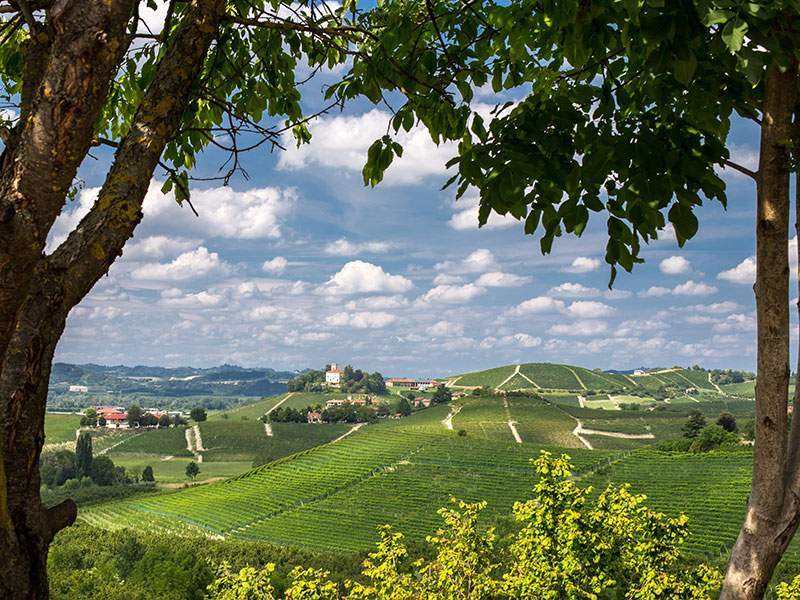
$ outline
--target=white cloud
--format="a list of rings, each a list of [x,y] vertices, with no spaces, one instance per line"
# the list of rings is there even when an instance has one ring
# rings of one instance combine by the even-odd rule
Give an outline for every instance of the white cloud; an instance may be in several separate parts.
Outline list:
[[[409,305],[409,301],[404,296],[395,295],[393,296],[379,296],[365,297],[350,301],[344,306],[349,310],[381,310],[402,308]]]
[[[615,309],[603,303],[595,301],[575,301],[568,307],[566,311],[569,316],[581,319],[594,319],[611,316],[615,313]]]
[[[758,151],[751,147],[735,144],[731,144],[729,149],[732,162],[739,164],[752,171],[757,171],[759,159]],[[732,168],[727,168],[723,167],[722,170],[725,174],[734,177],[747,178],[748,176]]]
[[[747,315],[738,313],[729,315],[724,321],[713,326],[713,331],[720,333],[742,332],[755,331],[756,329],[756,318],[752,315]]]
[[[143,203],[143,219],[137,230],[143,235],[170,235],[179,230],[182,234],[206,238],[256,239],[265,238],[277,238],[282,235],[281,222],[291,211],[297,199],[297,192],[293,189],[284,189],[269,187],[236,191],[229,186],[192,190],[192,203],[200,215],[196,218],[188,206],[178,206],[172,193],[164,194],[160,191],[163,182],[152,180]],[[99,187],[83,189],[71,211],[64,211],[56,220],[49,237],[47,251],[50,252],[61,243],[89,211],[97,196]]]
[[[210,252],[203,245],[196,249],[182,254],[169,263],[146,263],[132,271],[132,278],[146,280],[178,281],[196,278],[218,273],[227,273],[231,268],[221,260],[216,252]]]
[[[484,287],[518,287],[530,282],[533,278],[497,271],[482,274],[476,281],[475,284]]]
[[[572,261],[571,265],[562,269],[564,272],[580,274],[595,271],[599,269],[601,263],[600,259],[580,256],[576,258]]]
[[[464,330],[463,324],[442,320],[429,327],[427,331],[431,336],[438,337],[448,337],[459,336],[463,334]]]
[[[124,249],[124,257],[130,259],[137,260],[145,258],[154,259],[159,259],[176,255],[194,248],[198,245],[198,241],[179,238],[173,238],[163,235],[156,235],[143,238],[139,240],[133,240],[126,245]]]
[[[167,297],[162,299],[162,304],[175,307],[188,308],[205,308],[218,306],[223,302],[224,298],[222,295],[216,294],[206,291],[202,291],[197,293],[192,293],[180,296]]]
[[[661,261],[659,265],[659,270],[666,275],[678,275],[688,273],[691,269],[691,265],[689,261],[683,257],[679,256],[671,256]]]
[[[474,193],[465,196],[458,200],[453,205],[455,211],[448,223],[451,228],[458,231],[475,230],[479,230],[479,221],[478,217],[480,200],[478,195]],[[502,215],[492,211],[482,229],[503,229],[519,225],[521,222],[511,215]]]
[[[607,323],[603,321],[589,320],[581,320],[570,323],[561,323],[553,325],[549,328],[548,333],[552,335],[559,335],[581,337],[593,336],[605,332],[608,328]]]
[[[433,303],[456,304],[465,303],[485,293],[486,289],[471,283],[463,285],[442,285],[432,288],[421,297],[421,301],[425,303]]]
[[[326,318],[325,322],[329,325],[337,327],[350,327],[358,329],[376,329],[385,327],[393,323],[397,320],[396,316],[392,314],[384,312],[356,312],[354,313],[337,313]]]
[[[446,271],[451,275],[467,273],[481,273],[497,268],[497,262],[492,252],[487,249],[478,249],[469,254],[466,258],[458,262],[446,261],[435,264],[435,268],[440,271]]]
[[[718,279],[737,284],[744,284],[751,285],[755,283],[756,277],[756,266],[755,257],[752,256],[745,259],[735,267],[721,272],[717,276]]]
[[[568,297],[589,297],[601,295],[601,291],[595,288],[591,288],[579,283],[566,282],[550,289],[550,293],[557,296]]]
[[[326,245],[324,251],[328,254],[336,256],[354,256],[365,253],[378,254],[387,252],[392,249],[393,245],[391,243],[378,241],[364,242],[351,242],[342,238]]]
[[[509,310],[507,314],[514,316],[521,316],[531,314],[537,314],[559,312],[563,311],[565,307],[564,302],[547,296],[539,296],[524,301],[515,307]]]
[[[381,267],[368,262],[358,260],[346,263],[327,283],[323,289],[335,294],[382,293],[404,293],[414,286],[410,280],[400,275],[392,275],[385,272]]]
[[[297,148],[290,134],[286,134],[286,151],[282,152],[278,164],[278,169],[295,170],[317,165],[359,174],[366,162],[368,148],[376,140],[383,136],[392,117],[388,112],[375,109],[361,115],[353,116],[320,117],[309,125],[314,139],[309,143]],[[401,185],[415,184],[430,176],[441,177],[447,173],[445,163],[457,153],[454,143],[434,144],[425,127],[415,127],[409,132],[402,131],[394,137],[404,148],[403,157],[394,159],[393,163],[386,173],[384,183],[388,185],[396,184]]]
[[[463,283],[463,278],[459,276],[452,275],[443,273],[439,273],[433,280],[433,285],[451,285],[456,284]]]
[[[286,268],[288,264],[287,259],[281,256],[278,256],[266,261],[262,264],[262,270],[269,273],[278,274],[282,273]]]
[[[637,294],[641,297],[662,297],[670,294],[671,290],[668,288],[660,286],[651,286],[651,287]]]
[[[730,312],[736,310],[740,307],[736,302],[730,301],[724,301],[710,304],[700,304],[675,308],[682,312],[694,313],[699,312],[713,314],[718,314]]]
[[[715,287],[702,282],[696,282],[692,280],[688,280],[687,282],[677,285],[672,289],[672,293],[676,295],[686,295],[693,296],[710,295],[715,293],[719,290]]]
[[[516,333],[498,338],[490,337],[483,339],[480,345],[483,348],[492,348],[496,347],[505,348],[511,347],[524,348],[531,348],[540,346],[542,342],[541,338],[524,333]]]

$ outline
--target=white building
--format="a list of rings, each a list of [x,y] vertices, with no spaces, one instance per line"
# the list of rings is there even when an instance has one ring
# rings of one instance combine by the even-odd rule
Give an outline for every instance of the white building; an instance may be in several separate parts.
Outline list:
[[[331,363],[329,367],[325,374],[325,378],[326,384],[334,386],[339,386],[341,382],[341,372],[338,367],[337,363]]]
[[[70,385],[68,389],[69,392],[82,393],[88,393],[89,390],[87,386],[81,385]]]

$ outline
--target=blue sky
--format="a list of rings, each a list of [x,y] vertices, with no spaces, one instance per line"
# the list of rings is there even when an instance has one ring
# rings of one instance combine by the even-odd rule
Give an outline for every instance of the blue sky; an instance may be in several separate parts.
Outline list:
[[[550,361],[605,368],[699,364],[709,367],[755,367],[753,279],[755,185],[748,179],[730,171],[724,172],[729,194],[728,210],[713,202],[699,210],[701,225],[699,235],[680,250],[669,233],[642,251],[647,263],[618,278],[613,292],[608,292],[603,215],[596,215],[582,238],[560,237],[551,256],[541,257],[537,238],[523,235],[521,223],[497,215],[479,231],[474,191],[455,203],[453,190],[441,191],[452,147],[436,147],[422,129],[403,136],[405,153],[376,190],[363,187],[360,172],[368,145],[386,131],[389,113],[366,104],[355,104],[314,122],[312,144],[299,150],[252,153],[245,160],[251,180],[235,179],[225,188],[207,184],[192,188],[199,219],[160,192],[159,172],[145,203],[145,218],[121,258],[70,317],[55,359],[74,362],[208,366],[225,362],[281,368],[318,367],[333,360],[392,375],[440,375],[517,362]],[[86,188],[58,219],[51,240],[51,249],[87,210],[108,166],[109,155],[100,152],[81,169]],[[746,123],[736,122],[730,144],[736,160],[754,167],[758,133]],[[211,151],[200,160],[199,175],[215,173],[223,157]],[[321,81],[314,81],[304,92],[309,111],[319,106]]]

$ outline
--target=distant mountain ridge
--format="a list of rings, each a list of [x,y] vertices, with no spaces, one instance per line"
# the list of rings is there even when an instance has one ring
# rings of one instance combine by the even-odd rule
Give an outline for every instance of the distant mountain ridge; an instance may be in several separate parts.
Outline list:
[[[270,368],[249,368],[226,364],[208,368],[147,366],[143,365],[131,366],[120,365],[76,364],[58,362],[53,364],[50,377],[49,406],[79,406],[87,401],[110,402],[129,403],[132,396],[141,397],[143,402],[148,402],[151,397],[155,404],[165,404],[164,399],[176,399],[199,396],[211,398],[240,397],[258,397],[279,394],[287,390],[286,382],[297,375],[297,371],[278,370]],[[159,398],[163,402],[155,402]]]

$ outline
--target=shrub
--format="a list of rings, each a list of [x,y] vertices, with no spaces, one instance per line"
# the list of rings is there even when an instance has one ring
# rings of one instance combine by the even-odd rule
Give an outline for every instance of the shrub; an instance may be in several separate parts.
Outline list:
[[[627,486],[609,486],[594,500],[591,488],[581,488],[571,477],[571,466],[567,456],[555,459],[545,452],[534,462],[538,477],[532,501],[516,503],[513,509],[514,526],[507,549],[498,544],[494,528],[484,529],[478,526],[485,503],[455,502],[453,507],[439,510],[445,525],[427,539],[433,555],[412,561],[402,534],[383,526],[377,549],[363,562],[362,582],[347,581],[341,597],[325,571],[297,568],[292,572],[285,599],[410,600],[421,597],[429,600],[523,598],[708,598],[719,587],[720,574],[706,565],[690,568],[679,550],[688,535],[686,517],[671,518],[646,508],[643,496],[632,494]],[[260,571],[247,567],[235,574],[224,564],[209,589],[210,597],[219,600],[275,597],[270,577],[274,564]]]

